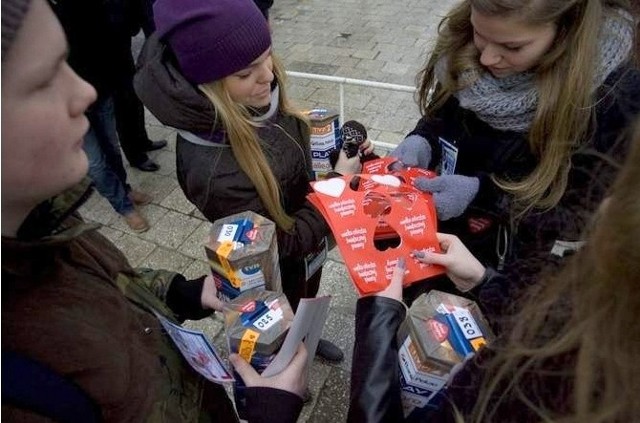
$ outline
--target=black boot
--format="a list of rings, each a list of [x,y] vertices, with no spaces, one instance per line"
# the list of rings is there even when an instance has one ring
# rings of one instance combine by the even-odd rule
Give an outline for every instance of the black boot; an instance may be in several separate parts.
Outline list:
[[[145,161],[138,163],[132,163],[132,167],[134,167],[142,171],[149,172],[154,172],[158,170],[159,170],[160,166],[159,165],[149,158],[148,157]]]
[[[316,355],[328,361],[337,363],[342,361],[344,358],[344,354],[337,346],[325,339],[320,339],[316,351]]]
[[[165,140],[160,140],[156,141],[150,141],[150,143],[146,146],[145,150],[148,151],[153,151],[158,150],[163,148],[167,145],[167,141]]]

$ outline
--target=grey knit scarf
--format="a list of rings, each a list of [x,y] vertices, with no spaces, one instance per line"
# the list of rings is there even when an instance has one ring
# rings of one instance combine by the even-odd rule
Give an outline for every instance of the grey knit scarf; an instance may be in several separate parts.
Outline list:
[[[482,121],[499,130],[510,130],[520,132],[527,132],[533,120],[538,101],[538,94],[534,81],[535,74],[531,72],[520,73],[503,78],[495,78],[490,72],[473,69],[463,72],[459,78],[462,89],[453,94],[459,101],[461,107],[474,112]],[[595,71],[593,90],[602,84],[613,70],[614,70],[628,58],[633,44],[633,18],[627,12],[613,11],[605,18],[598,40],[598,50],[599,62]],[[446,74],[446,57],[442,57],[435,66],[436,79],[443,80]]]

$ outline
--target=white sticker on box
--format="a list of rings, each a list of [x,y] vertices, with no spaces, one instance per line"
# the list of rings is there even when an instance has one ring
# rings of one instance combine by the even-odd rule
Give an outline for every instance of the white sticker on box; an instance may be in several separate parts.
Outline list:
[[[442,303],[440,303],[438,307],[436,309],[437,312],[441,314],[446,314],[450,312],[446,306]]]
[[[283,316],[283,312],[281,308],[276,309],[272,309],[270,310],[255,321],[253,324],[256,328],[262,331],[266,331],[267,330],[277,323],[282,320]]]
[[[227,241],[233,241],[236,233],[238,229],[239,225],[233,224],[223,224],[220,231],[217,241],[221,243]]]
[[[453,307],[453,314],[458,325],[461,329],[466,339],[472,339],[484,336],[483,335],[474,319],[469,310],[464,308],[458,307]]]

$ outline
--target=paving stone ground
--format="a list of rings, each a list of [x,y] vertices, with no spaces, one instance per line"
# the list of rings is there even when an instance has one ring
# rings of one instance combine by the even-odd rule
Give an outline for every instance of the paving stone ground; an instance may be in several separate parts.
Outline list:
[[[433,41],[439,20],[453,4],[453,0],[324,0],[276,0],[271,12],[274,51],[283,61],[287,70],[336,76],[413,86],[417,74]],[[151,224],[151,230],[142,234],[133,233],[100,195],[95,194],[80,211],[86,219],[103,224],[101,232],[123,250],[134,266],[171,269],[193,278],[209,271],[204,259],[203,242],[208,232],[209,224],[183,194],[177,183],[175,168],[175,131],[160,124],[151,114],[147,113],[146,121],[150,139],[168,139],[169,147],[149,154],[162,168],[156,173],[146,173],[127,167],[131,186],[153,196],[153,203],[141,209]],[[299,422],[345,421],[348,404],[349,380],[354,334],[354,313],[357,296],[351,284],[338,251],[334,248],[324,266],[320,294],[332,295],[333,299],[323,337],[333,341],[345,351],[346,360],[337,366],[316,359],[310,372],[310,387],[314,397],[304,408]],[[371,88],[345,86],[345,119],[356,119],[366,125],[371,139],[396,144],[415,126],[419,113],[412,94]],[[322,107],[338,109],[338,85],[289,77],[287,88],[295,104],[301,108]],[[196,322],[186,322],[189,326],[203,330],[226,357],[226,349],[220,316]],[[138,51],[144,39],[139,36],[134,40],[134,51]]]

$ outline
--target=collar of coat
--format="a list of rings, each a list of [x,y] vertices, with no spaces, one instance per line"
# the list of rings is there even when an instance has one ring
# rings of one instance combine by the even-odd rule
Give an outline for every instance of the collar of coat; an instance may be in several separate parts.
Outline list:
[[[96,228],[101,225],[84,223],[79,224],[66,222],[92,194],[93,190],[93,184],[89,178],[85,177],[80,183],[45,201],[32,210],[20,227],[16,237],[2,237],[2,244],[17,247],[31,245],[35,242],[41,245],[49,245],[64,242],[82,233]]]

